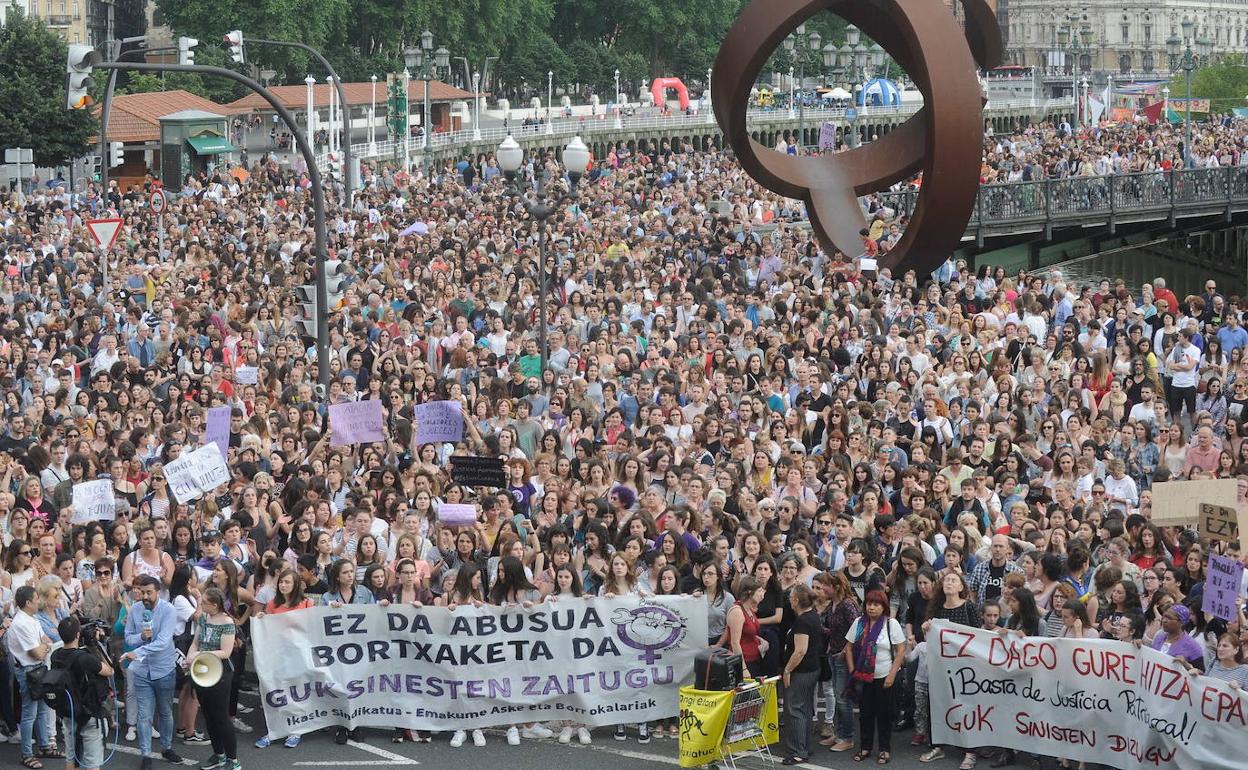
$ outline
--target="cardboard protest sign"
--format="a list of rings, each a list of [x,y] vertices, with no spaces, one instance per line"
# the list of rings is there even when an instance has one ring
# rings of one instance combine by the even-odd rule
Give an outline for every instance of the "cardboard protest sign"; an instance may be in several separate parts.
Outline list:
[[[460,441],[463,435],[463,419],[460,401],[442,400],[415,405],[414,417],[417,445],[446,442],[454,443]]]
[[[223,458],[228,459],[231,410],[230,406],[223,406],[208,409],[204,437],[205,443],[216,444]]]
[[[185,452],[177,459],[164,466],[170,490],[178,502],[187,503],[208,493],[230,480],[230,473],[220,452],[215,445],[209,444],[199,448],[192,452]]]
[[[451,476],[455,482],[465,486],[474,487],[492,487],[501,488],[506,486],[507,482],[504,466],[504,461],[500,458],[493,458],[465,455],[452,455],[448,461],[451,466]]]
[[[1197,526],[1200,519],[1200,504],[1204,503],[1235,508],[1237,500],[1237,485],[1235,479],[1218,479],[1216,480],[1176,481],[1157,483],[1151,487],[1152,505],[1150,521],[1157,526]]]
[[[72,501],[73,511],[72,524],[83,524],[95,521],[114,521],[116,507],[112,479],[102,479],[74,484],[72,488]]]
[[[477,520],[476,506],[471,504],[456,504],[444,503],[438,507],[438,518],[441,523],[448,526],[473,526]]]
[[[337,446],[384,441],[382,403],[378,400],[363,401],[334,404],[329,405],[329,422],[333,431],[331,445]]]
[[[1198,522],[1198,532],[1205,539],[1229,541],[1234,539],[1236,534],[1237,510],[1232,507],[1207,503],[1201,503],[1199,507],[1200,514]]]
[[[1207,564],[1207,574],[1203,589],[1201,610],[1208,616],[1216,616],[1228,621],[1237,620],[1238,612],[1235,602],[1239,595],[1244,566],[1238,560],[1211,554]]]

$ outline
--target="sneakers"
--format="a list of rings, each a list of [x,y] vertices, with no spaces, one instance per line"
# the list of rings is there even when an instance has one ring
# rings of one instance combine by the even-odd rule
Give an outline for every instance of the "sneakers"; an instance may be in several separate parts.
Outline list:
[[[19,731],[14,731],[7,736],[7,743],[14,745],[20,744],[21,740]]]
[[[269,736],[265,735],[255,741],[254,746],[258,749],[265,749],[271,745],[271,740]]]
[[[554,733],[542,724],[538,723],[524,729],[522,734],[525,739],[534,740],[544,740],[554,737]]]
[[[128,742],[132,742],[136,740],[137,736],[137,730],[135,725],[129,725],[125,734],[125,738],[124,739]]]
[[[300,745],[301,740],[301,736],[297,734],[286,737],[283,745],[287,748],[294,748]]]
[[[338,727],[335,731],[334,738],[334,743],[338,745],[345,745],[348,741],[349,737],[348,730],[342,727]]]
[[[638,742],[642,744],[646,744],[650,742],[650,735],[647,723],[642,723],[638,725]]]
[[[916,747],[920,746],[925,745],[927,741],[927,737],[921,733],[916,733],[909,742],[911,746],[915,746]]]
[[[140,770],[152,770],[152,760],[150,756],[145,756],[141,758],[140,765]]]
[[[241,763],[236,758],[231,760],[227,760],[223,770],[241,770]]]
[[[186,745],[205,745],[211,742],[209,738],[204,734],[200,732],[195,732],[182,736],[182,742]]]
[[[236,716],[231,719],[231,723],[238,732],[245,734],[250,734],[254,729]]]
[[[213,754],[203,763],[199,766],[199,770],[218,770],[226,766],[227,760],[223,755]]]
[[[514,725],[507,729],[506,734],[506,740],[509,746],[518,746],[520,743],[520,737],[519,732]]]
[[[614,739],[618,741],[625,741],[627,737],[624,725],[621,724],[616,726],[614,734]]]
[[[484,747],[486,744],[486,740],[483,731],[480,729],[474,729],[472,732],[472,738],[475,747]]]
[[[240,703],[237,707],[237,713],[242,714],[249,714],[253,712],[255,708],[244,705]]]
[[[463,745],[467,737],[465,731],[461,730],[456,730],[450,741],[450,746],[453,748],[458,748]]]
[[[164,760],[172,764],[183,764],[184,762],[183,758],[171,749],[162,750],[161,756]]]
[[[158,739],[161,737],[159,733],[155,728],[154,725],[151,732],[151,737],[154,739]]]
[[[573,728],[570,726],[564,726],[561,730],[558,736],[558,742],[565,745],[570,744],[573,734]]]
[[[577,728],[577,739],[581,745],[590,745],[592,740],[591,735],[588,729],[584,727]]]
[[[923,763],[929,763],[937,761],[944,758],[945,754],[940,747],[935,747],[920,756],[919,761]]]

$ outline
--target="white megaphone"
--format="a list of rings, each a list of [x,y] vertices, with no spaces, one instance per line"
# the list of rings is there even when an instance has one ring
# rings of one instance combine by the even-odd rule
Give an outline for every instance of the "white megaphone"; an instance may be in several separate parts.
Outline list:
[[[223,671],[223,662],[214,652],[200,652],[192,661],[190,667],[190,676],[195,685],[204,688],[210,688],[217,684],[221,678]]]

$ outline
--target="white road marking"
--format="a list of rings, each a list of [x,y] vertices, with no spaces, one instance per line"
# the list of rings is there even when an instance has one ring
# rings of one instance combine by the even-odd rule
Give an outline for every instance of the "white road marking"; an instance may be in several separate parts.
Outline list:
[[[412,759],[399,754],[376,747],[365,743],[349,740],[347,745],[351,746],[387,760],[396,764],[420,764]]]

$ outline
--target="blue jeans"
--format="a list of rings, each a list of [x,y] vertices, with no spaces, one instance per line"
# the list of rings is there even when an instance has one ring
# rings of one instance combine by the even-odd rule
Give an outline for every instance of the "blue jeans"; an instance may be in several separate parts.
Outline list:
[[[135,671],[132,676],[138,704],[138,746],[141,756],[151,756],[151,736],[154,718],[156,719],[162,748],[167,751],[172,749],[174,731],[172,710],[176,679],[176,671],[171,671],[163,677],[155,679],[149,678],[146,673]]]
[[[43,663],[30,666],[14,665],[21,698],[21,716],[20,725],[21,753],[23,757],[29,757],[34,755],[33,739],[37,733],[39,747],[50,747],[53,743],[51,731],[53,715],[45,702],[32,699],[27,686],[27,672],[44,667]]]
[[[843,693],[850,680],[850,673],[843,654],[832,657],[832,663],[833,677],[832,682],[836,698],[835,719],[836,736],[842,741],[854,742],[856,732],[854,720],[854,704],[844,697]]]

